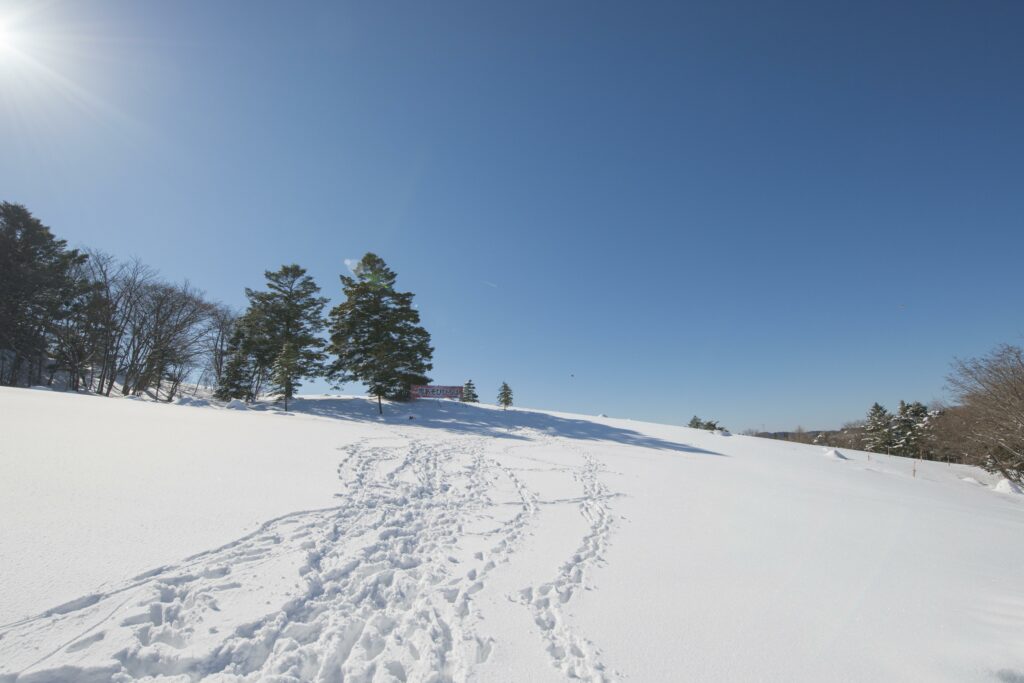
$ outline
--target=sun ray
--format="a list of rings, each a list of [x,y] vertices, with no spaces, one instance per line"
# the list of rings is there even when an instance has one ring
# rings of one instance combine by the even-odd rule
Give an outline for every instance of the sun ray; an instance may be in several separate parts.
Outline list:
[[[74,44],[52,26],[43,27],[28,10],[0,17],[0,90],[5,94],[0,100],[0,115],[29,125],[35,119],[43,126],[50,115],[68,108],[97,122],[139,131],[141,127],[139,123],[108,100],[98,95],[69,74],[80,71],[80,61],[93,55],[76,54]]]

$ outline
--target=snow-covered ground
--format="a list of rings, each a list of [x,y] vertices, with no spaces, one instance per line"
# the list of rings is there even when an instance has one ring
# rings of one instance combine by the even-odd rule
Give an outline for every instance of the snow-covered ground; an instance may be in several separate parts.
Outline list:
[[[977,469],[900,459],[629,421],[431,401],[387,407],[384,419],[364,398],[311,397],[297,402],[294,413],[155,403],[0,388],[0,681],[257,681],[556,681],[564,679],[654,681],[1024,681],[1024,497]]]

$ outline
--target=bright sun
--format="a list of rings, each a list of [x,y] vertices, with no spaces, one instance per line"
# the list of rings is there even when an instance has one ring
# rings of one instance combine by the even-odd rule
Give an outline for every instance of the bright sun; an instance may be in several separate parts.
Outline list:
[[[14,38],[14,34],[12,30],[4,20],[0,19],[0,51],[4,51],[13,49]]]
[[[7,19],[0,17],[0,63],[5,62],[9,62],[22,54],[24,37],[18,29]]]

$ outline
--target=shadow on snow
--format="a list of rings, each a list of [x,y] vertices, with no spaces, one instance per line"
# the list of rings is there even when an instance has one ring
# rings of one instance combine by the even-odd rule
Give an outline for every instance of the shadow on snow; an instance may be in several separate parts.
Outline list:
[[[722,456],[724,454],[652,436],[630,429],[544,413],[517,410],[501,411],[476,405],[443,400],[420,400],[413,403],[385,403],[383,416],[378,415],[376,402],[358,397],[324,397],[320,398],[298,398],[288,407],[295,412],[327,418],[364,422],[403,424],[412,416],[415,426],[432,428],[496,438],[526,440],[526,436],[516,433],[516,429],[530,429],[550,436],[586,441],[603,441],[652,449]]]

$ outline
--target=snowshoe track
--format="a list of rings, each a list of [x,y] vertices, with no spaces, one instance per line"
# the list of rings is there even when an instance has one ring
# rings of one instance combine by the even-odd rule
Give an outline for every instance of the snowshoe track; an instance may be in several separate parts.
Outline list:
[[[491,572],[511,559],[542,511],[538,495],[499,458],[486,455],[487,441],[477,436],[432,443],[400,436],[394,439],[364,440],[344,447],[337,470],[344,487],[336,507],[295,513],[264,524],[260,530],[230,544],[143,575],[114,590],[89,596],[0,630],[0,654],[8,648],[29,647],[45,631],[56,629],[68,634],[65,644],[13,672],[0,670],[0,683],[58,676],[122,682],[171,675],[178,681],[424,681],[430,683],[468,680],[500,644],[480,631],[481,622],[473,602]],[[597,479],[602,467],[586,454],[580,468],[566,468],[584,489],[580,509],[591,528],[554,580],[523,591],[522,598],[532,612],[553,663],[571,678],[608,680],[594,647],[571,627],[562,609],[584,583],[588,568],[600,561],[611,527],[606,487]],[[492,516],[494,483],[503,479],[512,484],[520,500],[518,512],[486,533],[490,550],[475,553],[469,563],[455,558],[466,525]],[[95,648],[111,653],[102,665],[84,671],[60,662]],[[210,625],[222,610],[236,618],[229,633]],[[282,585],[281,578],[294,577],[290,585]]]
[[[536,625],[540,628],[547,652],[553,661],[569,678],[590,681],[611,681],[616,679],[600,660],[598,650],[572,623],[565,612],[566,606],[578,591],[587,588],[586,580],[588,569],[602,562],[612,528],[612,516],[607,502],[611,496],[608,487],[598,479],[602,465],[587,452],[568,446],[582,455],[583,464],[571,470],[573,477],[581,484],[583,493],[579,505],[580,512],[590,527],[576,550],[561,566],[554,580],[535,586],[527,587],[520,591],[519,598],[531,611]]]

